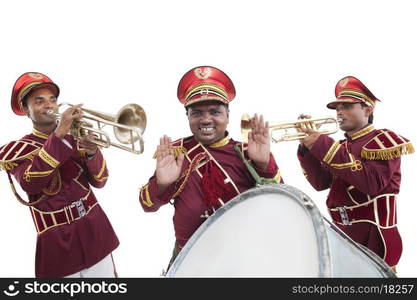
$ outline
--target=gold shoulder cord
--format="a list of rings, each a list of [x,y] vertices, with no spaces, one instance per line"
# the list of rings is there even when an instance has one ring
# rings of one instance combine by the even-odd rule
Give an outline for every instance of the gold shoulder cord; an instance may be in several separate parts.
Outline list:
[[[33,202],[25,201],[17,192],[10,174],[11,173],[7,172],[11,188],[15,196],[20,203],[26,206],[34,206],[40,203],[46,199],[47,198],[44,194],[37,200]]]

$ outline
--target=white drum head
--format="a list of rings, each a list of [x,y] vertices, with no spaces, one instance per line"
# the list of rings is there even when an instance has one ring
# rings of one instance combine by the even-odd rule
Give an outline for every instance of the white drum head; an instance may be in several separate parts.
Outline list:
[[[334,241],[338,243],[347,243],[345,239],[328,238],[329,225],[325,224],[319,211],[313,202],[302,192],[288,185],[280,184],[276,185],[268,185],[246,191],[234,198],[208,218],[193,235],[174,261],[166,276],[171,277],[331,277],[333,273],[332,259],[330,243]],[[360,252],[355,246],[353,253]],[[338,274],[343,273],[343,266],[341,272],[339,267]],[[370,260],[367,256],[362,254],[365,259]]]

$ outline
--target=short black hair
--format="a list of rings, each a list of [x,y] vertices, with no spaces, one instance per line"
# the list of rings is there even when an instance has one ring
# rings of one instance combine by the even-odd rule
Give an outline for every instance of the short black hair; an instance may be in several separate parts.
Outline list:
[[[22,100],[21,99],[22,107],[27,107],[28,95],[24,96]]]
[[[373,111],[370,116],[368,118],[368,124],[373,124],[373,120],[374,118]],[[369,106],[363,103],[360,103],[363,108],[367,107]]]

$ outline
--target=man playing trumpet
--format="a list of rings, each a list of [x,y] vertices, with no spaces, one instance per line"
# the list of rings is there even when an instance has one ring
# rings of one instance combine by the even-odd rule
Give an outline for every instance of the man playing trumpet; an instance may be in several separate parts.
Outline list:
[[[57,99],[59,95],[59,87],[48,77],[40,73],[25,73],[17,79],[12,91],[11,106],[14,113],[18,115],[25,115],[30,118],[33,124],[33,131],[19,140],[11,142],[0,148],[0,167],[6,170],[16,196],[18,200],[29,207],[38,233],[37,239],[35,269],[36,277],[115,277],[115,270],[111,253],[120,243],[107,217],[97,201],[91,187],[101,188],[105,185],[108,175],[105,161],[97,145],[89,141],[87,136],[77,141],[68,133],[73,122],[82,118],[81,105],[76,105],[63,112],[58,123],[56,115],[58,110]],[[29,201],[25,201],[19,196],[14,188],[11,174],[18,181],[21,187],[28,195]],[[51,110],[56,113],[50,115]]]
[[[395,269],[402,252],[402,242],[397,226],[396,199],[399,192],[401,176],[400,167],[401,155],[414,152],[410,142],[405,138],[387,129],[375,129],[373,125],[373,112],[377,99],[363,83],[354,77],[349,76],[340,80],[337,84],[335,90],[336,99],[326,106],[331,109],[335,109],[340,120],[340,127],[345,133],[346,140],[335,141],[330,137],[308,128],[301,129],[309,135],[300,141],[300,145],[298,149],[298,158],[307,179],[314,188],[319,191],[330,188],[326,203],[333,222],[343,231],[355,241],[365,246],[384,259],[387,264]],[[299,118],[310,118],[302,114]]]
[[[145,212],[154,212],[172,199],[175,210],[173,220],[176,239],[175,246],[171,262],[201,224],[217,209],[225,203],[246,190],[255,186],[255,181],[248,169],[252,168],[260,177],[282,181],[278,168],[270,151],[270,141],[268,124],[263,121],[263,117],[255,116],[252,120],[252,130],[249,134],[249,139],[248,143],[237,142],[230,138],[226,130],[229,119],[229,102],[235,98],[235,89],[233,83],[225,73],[215,67],[201,66],[188,71],[179,82],[177,95],[179,100],[185,107],[192,136],[179,139],[173,142],[166,136],[162,137],[156,152],[156,171],[147,184],[143,186],[140,192],[140,203]],[[247,167],[242,159],[251,159],[251,166]]]

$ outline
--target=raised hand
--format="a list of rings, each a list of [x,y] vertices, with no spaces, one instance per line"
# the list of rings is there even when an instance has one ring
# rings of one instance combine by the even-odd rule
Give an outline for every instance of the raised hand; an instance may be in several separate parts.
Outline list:
[[[165,135],[160,139],[160,143],[157,148],[157,155],[156,176],[156,180],[158,187],[158,194],[161,194],[167,187],[173,183],[180,177],[182,165],[184,160],[184,154],[182,153],[176,158],[175,158],[173,149],[170,138]]]
[[[258,117],[256,113],[252,119],[251,117],[251,130],[248,135],[248,155],[251,160],[259,167],[265,171],[269,163],[270,157],[270,139],[269,126],[268,122],[264,122],[263,116]]]
[[[70,107],[63,112],[61,116],[58,124],[55,130],[55,132],[56,136],[62,139],[69,131],[74,120],[80,119],[83,115],[83,113],[81,109],[82,105],[83,104],[79,104]]]

